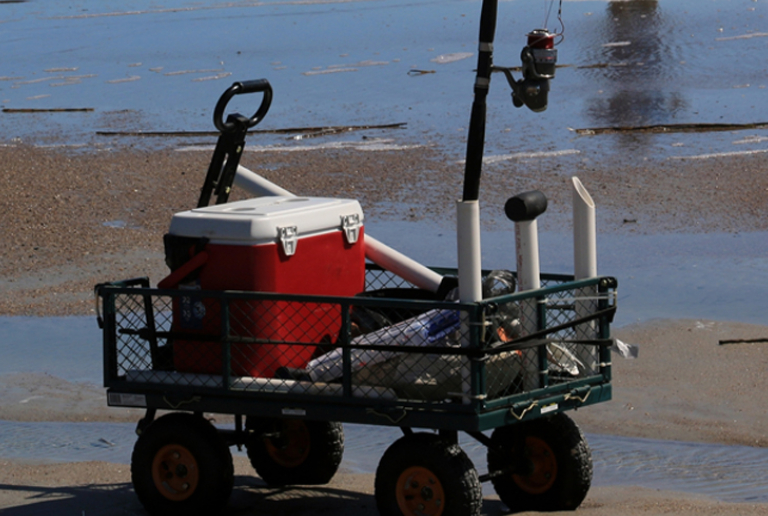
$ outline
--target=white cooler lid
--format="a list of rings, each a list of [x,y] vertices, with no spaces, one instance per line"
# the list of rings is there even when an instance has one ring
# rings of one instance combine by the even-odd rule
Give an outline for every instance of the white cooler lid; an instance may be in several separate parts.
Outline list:
[[[363,223],[363,215],[361,207],[357,200],[313,197],[288,197],[268,196],[194,209],[174,214],[169,231],[171,235],[190,237],[207,237],[214,243],[251,245],[265,243],[273,243],[286,239],[304,237],[336,230],[344,230],[349,243],[355,243]]]

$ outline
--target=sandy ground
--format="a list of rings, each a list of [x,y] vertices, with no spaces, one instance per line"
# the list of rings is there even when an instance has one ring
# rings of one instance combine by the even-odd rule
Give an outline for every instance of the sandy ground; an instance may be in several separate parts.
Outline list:
[[[92,288],[95,283],[146,274],[156,281],[166,274],[161,240],[173,212],[194,207],[209,157],[207,153],[134,150],[85,153],[13,145],[0,148],[0,241],[4,243],[0,268],[0,315],[93,314]],[[720,339],[768,338],[768,327],[709,321],[656,321],[619,329],[614,333],[624,341],[642,345],[639,360],[614,359],[614,401],[571,414],[586,432],[757,446],[768,446],[768,403],[758,395],[767,390],[768,345],[762,344],[717,345]],[[633,171],[632,181],[620,181],[610,163],[596,167],[586,160],[573,164],[575,172],[604,206],[599,223],[606,231],[641,232],[689,230],[712,231],[765,230],[768,220],[762,200],[768,183],[757,158],[734,158],[726,162],[658,164]],[[265,165],[264,174],[295,193],[359,197],[368,217],[452,220],[452,209],[440,200],[455,198],[460,190],[460,165],[440,159],[429,148],[378,154],[331,150],[312,154],[311,165],[328,172],[321,177],[308,170],[306,155],[245,155],[243,163],[253,170]],[[64,514],[144,514],[131,489],[128,466],[103,463],[32,464],[0,459],[0,508],[3,515]],[[329,486],[286,490],[266,488],[243,460],[237,459],[236,486],[228,514],[376,514],[372,475],[339,474]],[[139,412],[105,408],[103,389],[41,375],[7,375],[0,379],[0,420],[137,421]],[[766,505],[726,504],[702,497],[627,487],[593,489],[577,513],[585,515],[768,515]],[[533,184],[526,173],[489,168],[484,179],[498,186],[484,189],[483,205],[500,207],[508,195],[536,187],[550,195],[552,216],[546,224],[557,224],[569,205],[566,175],[555,170]],[[483,514],[503,514],[507,509],[492,496],[484,503]],[[427,186],[434,195],[425,198],[413,185]],[[405,212],[392,208],[392,201],[413,206]],[[651,187],[671,193],[665,199],[651,193]],[[502,216],[488,210],[490,223],[499,223]]]
[[[64,514],[95,516],[138,516],[146,514],[132,491],[128,466],[95,462],[33,466],[4,461],[0,470],[0,507],[5,507],[2,515],[21,516]],[[326,486],[312,487],[270,488],[252,474],[246,459],[235,458],[235,486],[226,515],[338,515],[377,516],[373,491],[373,476],[341,472]],[[680,516],[708,515],[727,516],[754,516],[766,514],[766,506],[757,504],[731,504],[716,502],[705,497],[637,488],[594,487],[575,514],[582,516],[662,516],[672,514]],[[482,514],[489,516],[508,514],[507,507],[493,496],[484,501]],[[551,515],[566,515],[574,512],[556,512]],[[531,516],[536,513],[517,513]]]
[[[168,273],[163,261],[163,238],[173,213],[196,206],[211,152],[146,151],[129,147],[95,152],[38,148],[21,145],[0,146],[0,242],[4,242],[0,264],[0,290],[8,294],[0,299],[0,314],[48,315],[85,314],[92,312],[92,286],[99,282],[146,275],[156,282]],[[488,166],[484,172],[481,199],[483,222],[510,227],[502,212],[507,197],[536,188],[549,197],[549,209],[539,221],[540,229],[570,227],[570,177],[577,174],[599,205],[599,231],[623,233],[738,231],[768,230],[768,213],[764,200],[768,182],[759,155],[700,161],[664,161],[640,166],[581,158],[550,163],[517,161]],[[403,219],[444,221],[447,229],[453,228],[454,202],[460,195],[464,168],[452,158],[443,158],[436,149],[422,148],[383,152],[329,150],[306,153],[245,153],[241,163],[298,195],[353,197],[359,199],[369,220]]]

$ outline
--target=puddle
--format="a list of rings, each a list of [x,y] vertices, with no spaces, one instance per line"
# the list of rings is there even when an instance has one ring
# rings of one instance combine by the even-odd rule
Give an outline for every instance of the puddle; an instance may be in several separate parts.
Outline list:
[[[593,486],[628,485],[706,495],[726,502],[768,503],[768,481],[763,472],[768,459],[768,449],[623,438],[591,434],[586,437],[591,447],[594,467]],[[0,456],[4,458],[46,463],[61,462],[101,461],[128,464],[136,438],[134,424],[94,423],[24,423],[0,421]],[[374,473],[380,459],[387,447],[402,435],[399,429],[364,425],[345,425],[345,453],[341,468],[360,473]],[[481,474],[486,472],[486,449],[462,433],[460,443]],[[484,483],[483,487],[485,496],[493,494],[492,486]],[[245,456],[245,452],[232,448],[233,454]]]
[[[27,317],[0,317],[0,354],[3,358],[0,362],[0,374],[33,372],[50,374],[74,382],[87,382],[98,385],[102,382],[103,376],[102,339],[95,317],[49,317],[45,318]]]

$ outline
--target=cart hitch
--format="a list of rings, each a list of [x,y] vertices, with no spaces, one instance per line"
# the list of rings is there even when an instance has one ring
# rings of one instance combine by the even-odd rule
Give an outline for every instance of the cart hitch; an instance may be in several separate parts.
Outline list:
[[[268,112],[272,99],[272,89],[270,83],[265,79],[236,82],[222,94],[214,110],[213,119],[215,126],[221,133],[217,142],[201,193],[197,207],[204,207],[209,205],[212,194],[216,195],[216,204],[222,204],[227,202],[245,144],[245,137],[248,130],[258,124]],[[249,118],[237,113],[229,114],[225,122],[223,117],[226,106],[235,95],[252,93],[263,92],[262,102],[254,115]]]

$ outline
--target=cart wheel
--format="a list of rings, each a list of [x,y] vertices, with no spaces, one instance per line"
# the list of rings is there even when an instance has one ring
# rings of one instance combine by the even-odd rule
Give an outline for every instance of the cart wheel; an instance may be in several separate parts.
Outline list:
[[[555,511],[576,509],[584,499],[591,485],[592,471],[591,453],[584,437],[577,425],[565,414],[559,413],[553,416],[495,429],[492,435],[487,457],[489,472],[493,473],[515,466],[516,461],[521,461],[516,468],[520,472],[500,475],[492,478],[494,488],[499,497],[513,512],[528,511]],[[516,442],[523,445],[522,456],[515,453]]]
[[[213,426],[201,417],[185,413],[172,413],[159,418],[146,428],[137,441],[133,451],[131,467],[132,480],[136,494],[147,511],[153,515],[168,515],[172,514],[199,515],[217,514],[227,505],[233,486],[234,471],[230,451]]]
[[[383,516],[474,516],[481,514],[482,491],[477,472],[472,462],[458,445],[448,443],[435,434],[417,433],[404,436],[391,445],[384,454],[376,471],[375,484],[375,496],[379,513]]]
[[[344,448],[344,437],[342,424],[337,422],[317,421],[308,421],[296,419],[278,419],[249,417],[246,421],[246,429],[251,435],[246,445],[247,453],[252,465],[260,477],[270,485],[318,485],[327,484],[334,476],[341,462]]]

